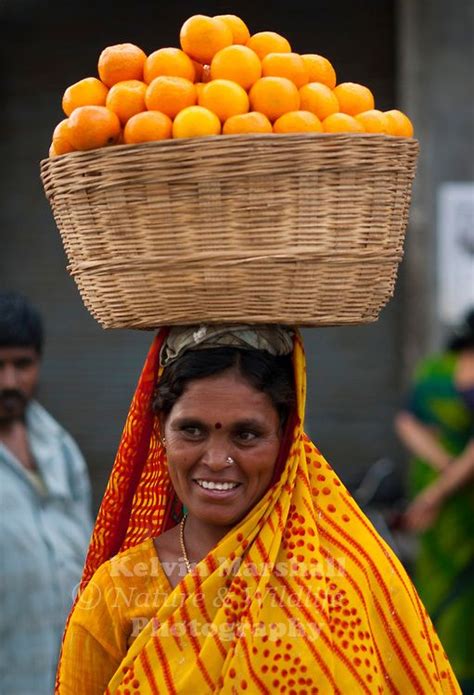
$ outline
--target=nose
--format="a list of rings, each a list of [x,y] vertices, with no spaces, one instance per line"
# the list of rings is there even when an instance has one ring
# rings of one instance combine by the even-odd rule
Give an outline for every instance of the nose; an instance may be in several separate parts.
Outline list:
[[[231,455],[230,446],[226,445],[225,440],[217,439],[215,440],[211,440],[207,442],[207,445],[201,459],[203,464],[204,464],[210,469],[214,471],[219,471],[228,467],[229,465],[228,459]]]
[[[18,376],[18,372],[15,366],[7,363],[3,365],[2,369],[0,371],[0,387],[4,390],[17,390],[19,382]]]

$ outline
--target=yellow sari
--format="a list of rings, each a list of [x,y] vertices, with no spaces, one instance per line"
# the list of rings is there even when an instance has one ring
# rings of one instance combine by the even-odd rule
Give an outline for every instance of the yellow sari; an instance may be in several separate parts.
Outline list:
[[[171,592],[129,648],[106,690],[107,695],[167,694],[178,695],[285,693],[291,695],[372,693],[412,694],[461,692],[427,614],[402,566],[368,521],[318,450],[304,434],[305,364],[302,343],[297,334],[293,352],[298,408],[298,419],[282,476],[239,524]],[[84,586],[97,567],[112,555],[162,531],[172,495],[156,427],[147,420],[155,380],[161,334],[152,347],[133,402],[118,455],[99,516],[86,567]],[[61,694],[61,667],[58,673],[57,692]]]

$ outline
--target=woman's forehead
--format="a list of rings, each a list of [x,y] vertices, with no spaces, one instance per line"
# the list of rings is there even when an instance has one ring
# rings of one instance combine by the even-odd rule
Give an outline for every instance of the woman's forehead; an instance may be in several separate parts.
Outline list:
[[[266,416],[271,411],[276,411],[271,400],[267,394],[257,389],[243,377],[235,372],[226,372],[221,374],[189,381],[183,393],[178,399],[172,409],[172,415],[182,417],[191,416],[209,420],[214,425],[218,423],[222,426],[228,419],[246,419],[260,415]]]

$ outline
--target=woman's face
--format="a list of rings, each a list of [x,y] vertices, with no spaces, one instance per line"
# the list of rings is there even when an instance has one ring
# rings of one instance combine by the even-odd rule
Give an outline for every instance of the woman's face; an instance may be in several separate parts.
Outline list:
[[[203,522],[218,526],[234,525],[260,500],[269,486],[279,450],[281,434],[279,416],[269,396],[250,385],[237,371],[229,370],[217,375],[191,381],[162,424],[171,480],[178,497],[192,515]]]

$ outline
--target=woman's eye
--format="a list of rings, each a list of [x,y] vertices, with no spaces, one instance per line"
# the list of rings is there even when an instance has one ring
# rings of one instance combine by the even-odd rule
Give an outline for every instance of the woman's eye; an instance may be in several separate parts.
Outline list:
[[[240,431],[242,432],[238,432],[237,436],[240,441],[245,443],[249,443],[253,441],[257,438],[258,435],[254,432],[248,431]]]
[[[200,436],[201,436],[202,432],[200,428],[198,427],[192,426],[189,426],[182,428],[182,432],[187,436],[191,438],[196,438]]]

